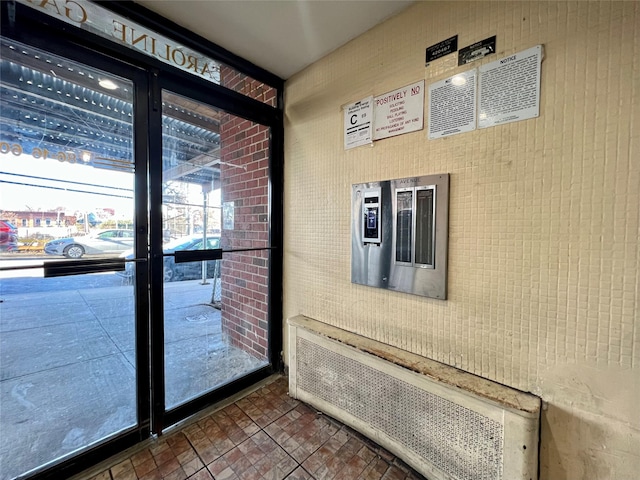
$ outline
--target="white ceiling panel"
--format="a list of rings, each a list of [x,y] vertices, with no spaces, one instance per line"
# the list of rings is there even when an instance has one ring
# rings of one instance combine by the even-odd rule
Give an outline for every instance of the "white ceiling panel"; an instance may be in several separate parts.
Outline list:
[[[198,0],[165,1],[155,0],[135,0],[141,5],[267,70],[286,79],[386,19],[398,13],[414,2],[403,0],[345,0],[341,1],[331,0]]]

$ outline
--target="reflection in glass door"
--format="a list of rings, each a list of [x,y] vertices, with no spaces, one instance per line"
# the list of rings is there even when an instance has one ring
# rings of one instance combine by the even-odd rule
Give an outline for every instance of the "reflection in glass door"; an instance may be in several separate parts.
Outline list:
[[[163,91],[162,127],[163,131],[163,214],[164,326],[165,408],[169,410],[268,364],[267,321],[268,299],[267,293],[269,252],[268,224],[269,128],[232,115],[168,91]],[[224,249],[222,257],[211,254],[213,249]]]
[[[127,256],[134,246],[133,82],[97,69],[2,38],[1,42],[0,125],[0,240],[0,356],[0,478],[10,479],[36,468],[59,461],[138,426],[136,375],[134,289],[124,277],[109,270],[97,273],[96,265],[109,265],[107,260]]]

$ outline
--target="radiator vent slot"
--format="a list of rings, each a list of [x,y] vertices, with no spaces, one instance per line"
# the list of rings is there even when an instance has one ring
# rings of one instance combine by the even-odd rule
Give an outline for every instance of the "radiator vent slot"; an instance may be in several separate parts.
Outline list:
[[[298,387],[334,405],[384,433],[421,457],[427,459],[443,472],[461,480],[493,480],[501,478],[503,429],[501,424],[455,403],[420,389],[380,371],[328,350],[302,338],[297,339]]]
[[[537,478],[540,401],[538,397],[500,385],[428,359],[423,358],[298,315],[289,321],[289,374],[290,394],[354,428],[394,453],[431,480],[533,480]]]

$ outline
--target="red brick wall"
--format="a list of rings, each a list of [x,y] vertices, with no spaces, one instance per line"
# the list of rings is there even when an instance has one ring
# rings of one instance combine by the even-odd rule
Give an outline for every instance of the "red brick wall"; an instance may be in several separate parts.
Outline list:
[[[268,248],[268,194],[269,128],[231,115],[225,115],[220,124],[222,202],[234,202],[234,230],[222,229],[222,244],[224,249],[251,248]],[[223,256],[221,275],[222,281],[222,330],[233,345],[240,348],[258,358],[267,360],[268,250],[253,252],[227,254]]]
[[[221,85],[232,90],[269,105],[275,107],[277,102],[276,97],[276,89],[243,74],[223,66],[221,69]]]

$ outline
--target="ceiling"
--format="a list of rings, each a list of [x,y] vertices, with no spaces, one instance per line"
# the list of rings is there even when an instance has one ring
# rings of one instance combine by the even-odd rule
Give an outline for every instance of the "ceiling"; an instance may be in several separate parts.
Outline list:
[[[155,0],[137,0],[135,2],[147,8],[284,79],[289,77],[388,18],[398,13],[414,2],[407,0],[208,0],[187,0],[177,1]]]

